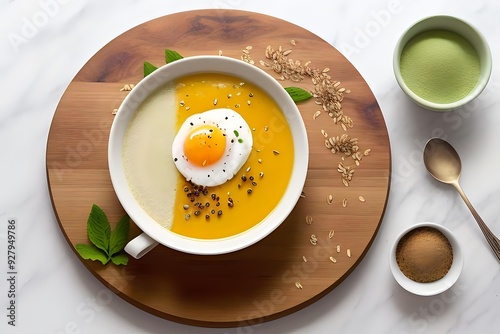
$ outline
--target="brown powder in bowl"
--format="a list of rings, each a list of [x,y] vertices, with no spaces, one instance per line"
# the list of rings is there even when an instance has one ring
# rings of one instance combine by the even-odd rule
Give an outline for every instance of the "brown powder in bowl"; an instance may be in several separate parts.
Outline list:
[[[402,237],[397,246],[396,251],[396,261],[403,274],[414,281],[424,283],[433,282],[440,279],[446,275],[450,268],[453,260],[453,249],[449,241],[443,233],[435,228],[425,226],[413,229]]]

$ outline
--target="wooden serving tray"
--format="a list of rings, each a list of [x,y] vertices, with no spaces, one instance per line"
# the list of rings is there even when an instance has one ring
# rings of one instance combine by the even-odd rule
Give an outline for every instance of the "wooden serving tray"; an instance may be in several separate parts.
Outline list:
[[[351,273],[367,252],[380,226],[389,191],[391,162],[390,147],[386,126],[378,104],[369,87],[354,67],[332,46],[307,30],[276,18],[251,12],[223,10],[198,10],[165,16],[137,26],[114,39],[89,60],[72,81],[61,99],[54,116],[47,144],[47,173],[53,205],[61,229],[73,251],[75,243],[87,243],[86,223],[92,204],[96,203],[105,210],[113,226],[125,214],[112,188],[107,163],[107,146],[109,130],[114,117],[112,111],[118,107],[128,92],[120,90],[125,84],[138,83],[143,76],[143,61],[159,65],[164,64],[164,49],[174,49],[185,57],[203,54],[217,55],[221,49],[223,56],[240,58],[242,49],[252,45],[251,55],[258,67],[267,46],[292,48],[291,58],[322,68],[329,67],[331,76],[352,92],[343,101],[343,109],[354,121],[354,127],[346,132],[352,137],[358,137],[361,150],[371,149],[370,155],[363,158],[359,167],[353,165],[356,171],[349,187],[345,187],[337,170],[341,157],[325,148],[321,129],[332,135],[340,135],[345,132],[324,113],[314,120],[313,115],[319,106],[311,100],[299,105],[309,135],[310,163],[303,197],[286,221],[272,234],[257,244],[235,253],[215,256],[198,256],[183,253],[159,246],[140,260],[131,259],[126,267],[82,260],[85,266],[104,284],[122,298],[145,311],[170,320],[198,326],[217,327],[245,326],[287,315],[312,303],[336,287]],[[313,89],[311,81],[307,79],[299,83],[282,81],[283,85]],[[141,231],[132,223],[131,239]],[[317,245],[311,245],[310,238],[314,233],[318,240]],[[331,193],[334,202],[328,206],[326,199]],[[313,224],[306,224],[306,215],[313,217]],[[335,234],[330,240],[329,233],[332,229]],[[295,47],[289,43],[292,39],[296,41]],[[341,204],[347,198],[347,207]]]

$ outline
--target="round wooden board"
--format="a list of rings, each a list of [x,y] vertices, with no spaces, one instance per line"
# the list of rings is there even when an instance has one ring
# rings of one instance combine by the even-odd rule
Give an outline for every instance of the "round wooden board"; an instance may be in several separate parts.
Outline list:
[[[125,214],[111,186],[107,162],[107,144],[113,109],[117,108],[128,92],[120,90],[125,84],[138,82],[143,76],[143,61],[163,65],[165,48],[176,50],[185,57],[203,54],[217,55],[220,49],[224,56],[240,58],[242,49],[252,45],[251,56],[258,67],[267,46],[290,48],[294,51],[289,57],[304,62],[310,60],[312,66],[331,69],[330,74],[351,92],[343,101],[343,110],[354,120],[354,128],[347,130],[350,136],[359,138],[361,152],[369,148],[371,153],[363,158],[358,168],[347,157],[344,163],[356,169],[349,187],[345,187],[337,170],[342,155],[330,153],[325,147],[321,129],[331,135],[341,135],[345,131],[323,112],[315,121],[312,116],[319,106],[312,100],[299,104],[309,136],[310,162],[304,194],[288,219],[272,234],[257,244],[235,253],[215,256],[199,256],[181,253],[164,247],[158,247],[140,260],[130,259],[128,266],[102,265],[98,262],[81,260],[100,281],[125,300],[145,311],[170,320],[197,326],[218,327],[246,326],[277,318],[291,313],[312,303],[333,289],[350,274],[368,250],[380,226],[389,191],[391,162],[389,138],[381,111],[370,89],[356,69],[333,47],[309,31],[279,19],[251,12],[222,10],[198,10],[165,16],[140,25],[122,34],[104,47],[86,63],[67,88],[57,108],[50,131],[47,148],[47,172],[53,205],[62,231],[73,250],[76,243],[87,243],[86,222],[93,202],[104,209],[113,226]],[[313,89],[312,82],[308,79],[298,83],[282,81],[283,85]],[[139,229],[132,223],[131,238],[140,233]],[[311,234],[317,235],[318,242],[315,246],[310,243]],[[307,214],[313,216],[313,223],[309,225],[304,221]],[[334,202],[328,206],[326,199],[331,193]],[[336,231],[332,239],[328,237],[330,230]],[[341,204],[347,198],[347,207]],[[332,255],[337,263],[329,260]],[[363,195],[365,202],[358,200]]]

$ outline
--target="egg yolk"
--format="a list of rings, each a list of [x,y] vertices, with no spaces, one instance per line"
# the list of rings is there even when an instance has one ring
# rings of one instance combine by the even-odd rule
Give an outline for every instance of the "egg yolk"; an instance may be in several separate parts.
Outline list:
[[[226,143],[225,133],[217,127],[213,125],[204,125],[202,126],[196,127],[191,130],[184,143],[184,152],[185,156],[189,162],[196,166],[203,167],[210,165],[218,161],[224,155]]]

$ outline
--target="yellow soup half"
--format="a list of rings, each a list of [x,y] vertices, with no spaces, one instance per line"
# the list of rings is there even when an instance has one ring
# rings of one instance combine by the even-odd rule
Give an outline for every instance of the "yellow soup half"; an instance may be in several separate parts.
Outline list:
[[[188,237],[204,239],[224,238],[238,234],[258,224],[274,209],[282,197],[290,179],[293,163],[293,141],[290,129],[282,112],[274,100],[257,86],[228,75],[208,73],[203,73],[180,78],[173,84],[163,87],[146,99],[132,119],[124,141],[124,165],[129,185],[139,203],[150,216],[163,226],[175,233]],[[253,142],[252,152],[244,165],[232,179],[221,185],[207,188],[197,187],[187,182],[176,169],[172,160],[171,149],[173,137],[186,118],[194,114],[217,108],[229,108],[240,114],[252,130]]]

